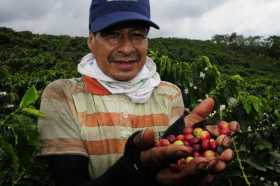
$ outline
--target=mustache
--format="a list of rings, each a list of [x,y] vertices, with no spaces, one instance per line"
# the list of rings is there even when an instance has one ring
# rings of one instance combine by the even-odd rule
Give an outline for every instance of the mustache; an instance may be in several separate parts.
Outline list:
[[[128,55],[125,55],[121,53],[113,53],[109,56],[109,60],[108,58],[109,63],[111,63],[115,61],[139,61],[140,59],[140,55],[136,52],[134,52]]]

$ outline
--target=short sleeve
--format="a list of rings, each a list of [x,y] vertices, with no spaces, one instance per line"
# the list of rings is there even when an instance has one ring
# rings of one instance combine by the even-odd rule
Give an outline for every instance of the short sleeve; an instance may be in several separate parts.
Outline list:
[[[173,95],[170,97],[173,99],[170,99],[170,118],[170,124],[174,123],[175,121],[181,117],[184,113],[185,108],[184,105],[181,89],[175,85],[173,85],[173,90],[174,88]]]
[[[75,116],[75,110],[74,105],[69,90],[69,83],[65,80],[58,80],[51,83],[47,86],[43,92],[41,99],[40,111],[44,113],[44,117],[40,118],[38,121],[38,127],[40,136],[41,146],[41,150],[39,156],[60,155],[68,154],[69,155],[77,155],[88,156],[84,143],[81,137],[80,126],[78,121]]]

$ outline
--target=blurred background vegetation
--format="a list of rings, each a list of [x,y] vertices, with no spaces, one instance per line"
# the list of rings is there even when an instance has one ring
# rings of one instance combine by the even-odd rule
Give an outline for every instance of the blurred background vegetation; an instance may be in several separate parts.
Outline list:
[[[280,178],[280,61],[280,36],[273,36],[267,37],[255,36],[245,37],[236,33],[222,35],[214,35],[212,39],[203,41],[180,38],[154,38],[149,40],[150,50],[150,55],[156,63],[162,79],[176,83],[182,90],[186,107],[191,109],[202,99],[208,96],[214,96],[217,101],[216,110],[211,119],[237,120],[241,123],[242,133],[234,137],[235,145],[235,151],[238,155],[228,168],[226,172],[218,177],[213,185],[220,186],[243,185],[278,186]],[[9,28],[0,27],[0,185],[35,185],[51,185],[46,170],[46,165],[35,158],[38,151],[39,145],[36,122],[41,113],[38,112],[41,92],[46,85],[56,79],[78,77],[77,65],[82,57],[89,52],[85,37],[72,37],[64,35],[60,36],[34,34],[28,31],[16,32]]]

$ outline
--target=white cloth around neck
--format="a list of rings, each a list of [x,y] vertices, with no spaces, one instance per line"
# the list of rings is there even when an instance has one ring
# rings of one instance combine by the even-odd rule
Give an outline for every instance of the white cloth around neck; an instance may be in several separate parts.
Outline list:
[[[83,57],[81,61],[78,65],[78,72],[83,75],[91,77],[95,79],[103,86],[107,89],[113,94],[125,94],[130,98],[132,102],[137,103],[144,103],[149,100],[153,92],[154,88],[160,84],[161,80],[159,75],[156,71],[156,65],[150,57],[146,57],[146,63],[137,75],[132,79],[128,81],[121,81],[115,80],[110,77],[103,72],[99,67],[96,62],[96,60],[92,53],[90,53]]]

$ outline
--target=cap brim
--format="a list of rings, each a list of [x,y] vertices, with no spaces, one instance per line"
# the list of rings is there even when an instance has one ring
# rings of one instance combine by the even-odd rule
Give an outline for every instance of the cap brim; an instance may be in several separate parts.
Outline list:
[[[122,22],[131,21],[142,21],[150,26],[155,27],[153,28],[159,29],[160,27],[149,19],[149,18],[137,13],[133,12],[116,12],[102,16],[102,18],[97,18],[91,25],[91,26],[90,30],[93,32],[97,32],[104,29],[108,27]]]

